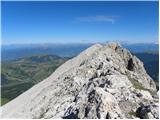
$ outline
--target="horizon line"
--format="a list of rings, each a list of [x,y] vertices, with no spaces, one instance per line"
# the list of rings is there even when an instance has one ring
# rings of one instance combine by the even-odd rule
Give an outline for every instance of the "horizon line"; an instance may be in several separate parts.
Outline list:
[[[104,42],[48,42],[42,43],[44,42],[34,43],[2,43],[1,41],[1,46],[4,45],[32,45],[45,44],[43,45],[50,44],[97,44],[97,43],[101,44],[105,44],[109,42],[117,42],[121,44],[159,44],[159,42],[135,42],[121,41],[108,41]]]

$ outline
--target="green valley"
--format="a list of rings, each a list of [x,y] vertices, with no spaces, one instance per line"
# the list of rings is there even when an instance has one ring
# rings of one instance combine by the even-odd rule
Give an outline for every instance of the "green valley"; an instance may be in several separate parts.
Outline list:
[[[27,57],[23,58],[12,61],[4,62],[2,62],[1,71],[1,103],[2,105],[8,102],[16,97],[30,88],[34,85],[46,78],[54,72],[56,68],[57,68],[62,64],[70,58],[63,58],[58,56],[52,55],[33,55],[35,56]]]

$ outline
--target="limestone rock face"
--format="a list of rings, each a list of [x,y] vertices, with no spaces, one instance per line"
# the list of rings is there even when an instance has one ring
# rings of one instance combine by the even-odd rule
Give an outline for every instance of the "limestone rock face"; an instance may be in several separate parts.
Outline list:
[[[107,45],[103,45],[97,44],[89,48],[81,53],[76,57],[68,61],[61,66],[49,77],[33,87],[18,97],[2,107],[2,118],[69,118],[79,118],[83,119],[87,118],[94,119],[100,118],[109,119],[119,118],[123,119],[128,118],[158,118],[158,97],[155,84],[154,82],[146,72],[141,61],[137,57],[132,55],[127,49],[123,48],[117,43],[108,43]]]

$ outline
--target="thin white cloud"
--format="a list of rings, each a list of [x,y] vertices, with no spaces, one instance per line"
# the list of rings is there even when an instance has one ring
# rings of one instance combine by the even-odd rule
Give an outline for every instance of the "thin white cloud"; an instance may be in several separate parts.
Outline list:
[[[114,24],[117,17],[118,16],[111,16],[101,15],[97,15],[95,16],[88,16],[80,17],[76,18],[76,21],[83,22],[109,22],[113,24]]]

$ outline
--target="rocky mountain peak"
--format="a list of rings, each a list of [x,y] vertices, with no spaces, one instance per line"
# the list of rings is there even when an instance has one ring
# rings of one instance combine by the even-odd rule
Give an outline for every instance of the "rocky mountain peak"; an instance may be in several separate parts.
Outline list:
[[[116,50],[116,49],[121,47],[122,46],[118,43],[114,42],[111,42],[106,45],[106,46],[114,50]]]
[[[133,55],[126,49],[122,47],[117,43],[108,43],[107,45],[103,45],[97,44],[92,46],[78,55],[78,56],[68,61],[58,68],[53,74],[18,97],[2,107],[3,114],[2,115],[3,118],[76,118],[82,118],[80,119],[88,118],[92,119],[101,118],[107,119],[122,118],[158,118],[158,97],[155,84],[154,82],[146,72],[141,61],[137,57]]]

